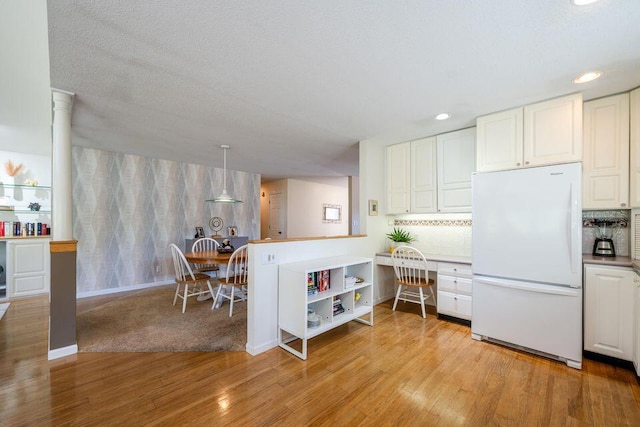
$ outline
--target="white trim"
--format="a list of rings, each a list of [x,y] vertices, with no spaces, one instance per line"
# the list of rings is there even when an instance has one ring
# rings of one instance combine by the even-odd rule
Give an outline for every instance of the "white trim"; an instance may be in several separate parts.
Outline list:
[[[52,360],[60,358],[71,355],[78,354],[78,348],[77,343],[73,345],[69,346],[51,350],[49,350],[48,355],[48,360]]]
[[[254,347],[251,346],[247,343],[245,347],[246,352],[247,352],[253,356],[254,356],[274,348],[278,347],[278,343],[277,340],[262,344],[258,346]]]
[[[77,299],[83,298],[102,295],[106,295],[110,294],[130,291],[166,285],[170,284],[175,283],[175,280],[165,280],[167,281],[154,282],[113,288],[102,289],[93,291],[81,292],[77,294]]]

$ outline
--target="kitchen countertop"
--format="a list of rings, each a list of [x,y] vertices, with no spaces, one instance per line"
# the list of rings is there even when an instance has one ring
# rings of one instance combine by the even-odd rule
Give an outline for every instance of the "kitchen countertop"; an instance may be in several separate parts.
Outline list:
[[[595,264],[615,266],[626,267],[634,267],[634,262],[638,263],[638,267],[640,264],[637,260],[633,260],[627,256],[606,257],[598,256],[594,256],[590,254],[583,254],[583,263],[590,264]]]
[[[452,255],[430,254],[424,254],[427,261],[438,262],[446,262],[468,264],[472,263],[471,257],[460,256]],[[391,257],[391,252],[380,252],[375,254],[378,256],[382,256]]]

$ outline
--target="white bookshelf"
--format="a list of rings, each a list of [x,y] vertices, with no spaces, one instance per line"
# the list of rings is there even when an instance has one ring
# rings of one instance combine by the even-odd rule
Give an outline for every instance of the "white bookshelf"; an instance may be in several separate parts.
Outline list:
[[[279,346],[304,360],[307,358],[307,340],[352,320],[373,326],[373,259],[364,257],[340,256],[290,263],[279,264],[279,327],[278,336]],[[309,275],[329,270],[329,289],[309,295]],[[307,323],[308,308],[312,310],[321,317],[319,326],[309,327]],[[339,299],[344,311],[335,315],[333,307],[335,298]],[[360,278],[364,280],[350,286],[345,280],[345,275]],[[290,342],[301,339],[301,351],[291,347]],[[359,299],[355,301],[358,293]]]

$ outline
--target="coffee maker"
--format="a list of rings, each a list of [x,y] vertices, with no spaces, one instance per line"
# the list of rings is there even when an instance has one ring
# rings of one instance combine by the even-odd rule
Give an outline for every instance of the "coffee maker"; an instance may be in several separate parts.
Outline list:
[[[592,256],[615,257],[615,249],[612,237],[613,233],[611,227],[607,228],[607,223],[605,222],[596,228],[596,234],[593,249]]]

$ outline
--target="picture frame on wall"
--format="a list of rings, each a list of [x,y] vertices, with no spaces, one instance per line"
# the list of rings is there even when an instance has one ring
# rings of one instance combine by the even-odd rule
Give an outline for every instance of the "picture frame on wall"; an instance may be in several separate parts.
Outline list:
[[[205,236],[204,230],[203,227],[199,226],[197,226],[195,227],[196,231],[195,238],[204,238]]]
[[[377,216],[378,214],[378,201],[376,200],[369,200],[369,216]]]
[[[238,233],[237,228],[236,226],[229,226],[228,229],[228,235],[231,237],[237,236]]]

